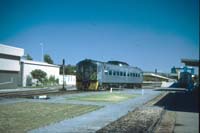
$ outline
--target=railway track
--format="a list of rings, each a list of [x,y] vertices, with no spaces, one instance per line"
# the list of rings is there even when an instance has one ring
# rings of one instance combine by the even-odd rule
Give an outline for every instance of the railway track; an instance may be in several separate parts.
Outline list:
[[[0,97],[9,98],[33,98],[34,96],[41,95],[55,95],[70,94],[75,93],[79,93],[82,91],[75,90],[71,90],[61,91],[58,89],[41,89],[37,90],[26,90],[22,91],[8,92],[2,92],[0,93]]]

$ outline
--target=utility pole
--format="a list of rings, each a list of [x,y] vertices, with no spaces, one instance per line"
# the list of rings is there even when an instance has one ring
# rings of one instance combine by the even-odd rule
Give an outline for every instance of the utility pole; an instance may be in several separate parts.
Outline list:
[[[43,51],[43,43],[40,43],[41,47],[41,51],[42,53],[41,58],[42,63],[44,58]]]
[[[64,79],[65,71],[64,72],[65,66],[65,60],[63,58],[63,91],[65,89],[64,86],[64,81],[65,83]]]

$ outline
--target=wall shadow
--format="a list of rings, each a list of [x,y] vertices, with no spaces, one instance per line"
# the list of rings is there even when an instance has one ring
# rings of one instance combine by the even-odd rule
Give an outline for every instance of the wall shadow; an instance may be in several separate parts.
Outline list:
[[[198,102],[199,103],[198,99],[199,93],[199,89],[197,89],[191,92],[185,91],[169,92],[168,94],[155,104],[153,105],[163,107],[167,110],[175,111],[188,112],[194,112],[198,113],[199,111],[199,106]]]

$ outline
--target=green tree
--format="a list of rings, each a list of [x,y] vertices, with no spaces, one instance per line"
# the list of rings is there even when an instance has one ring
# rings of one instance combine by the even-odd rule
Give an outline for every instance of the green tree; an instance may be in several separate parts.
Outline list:
[[[25,57],[26,60],[33,60],[33,59],[28,53]]]
[[[36,69],[32,71],[31,74],[33,78],[38,80],[39,82],[43,83],[47,75],[47,73],[39,69]]]
[[[44,62],[51,64],[53,64],[53,61],[51,57],[49,56],[51,55],[45,54],[44,57]]]
[[[55,85],[57,83],[58,85],[59,79],[56,79],[54,75],[53,77],[52,74],[49,78],[49,82],[51,85]]]
[[[70,65],[68,65],[64,67],[65,76],[66,75],[76,75],[76,66]],[[60,69],[60,74],[63,74],[63,66],[61,66]]]

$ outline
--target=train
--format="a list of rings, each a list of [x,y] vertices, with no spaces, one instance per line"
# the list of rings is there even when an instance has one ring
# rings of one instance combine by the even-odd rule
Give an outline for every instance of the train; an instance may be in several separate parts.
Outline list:
[[[192,90],[194,87],[194,82],[192,78],[192,74],[188,72],[181,72],[180,75],[180,79],[178,81],[178,86],[182,88],[186,88],[188,90]]]
[[[78,90],[104,90],[112,88],[110,87],[117,88],[140,88],[142,87],[143,77],[143,72],[140,68],[131,66],[125,62],[119,61],[113,61],[103,62],[90,59],[84,59],[76,64],[76,85]]]

